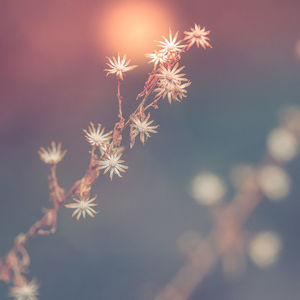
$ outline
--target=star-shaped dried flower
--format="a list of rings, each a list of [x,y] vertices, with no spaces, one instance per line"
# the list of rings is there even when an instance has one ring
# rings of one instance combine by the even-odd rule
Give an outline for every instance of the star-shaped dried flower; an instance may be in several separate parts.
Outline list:
[[[45,162],[47,164],[52,164],[54,165],[60,162],[66,154],[67,150],[62,151],[61,148],[61,144],[60,142],[57,146],[56,144],[53,140],[51,143],[51,147],[49,147],[46,149],[43,147],[42,146],[38,152],[39,155],[41,160]]]
[[[168,56],[173,54],[180,53],[184,47],[184,45],[181,45],[181,41],[177,41],[178,33],[177,31],[173,37],[170,29],[169,32],[169,39],[163,36],[164,41],[158,41],[159,48],[160,46],[161,48],[161,52]]]
[[[184,32],[186,36],[185,36],[184,40],[187,40],[188,42],[187,49],[191,48],[196,42],[197,47],[200,47],[201,44],[202,48],[206,49],[206,47],[212,48],[212,47],[209,42],[211,40],[210,39],[207,35],[211,32],[208,30],[207,32],[204,26],[201,30],[201,26],[196,24],[195,24],[194,28],[190,28],[190,31],[186,31]]]
[[[93,146],[97,146],[101,147],[106,144],[108,144],[111,138],[112,131],[105,133],[104,134],[105,129],[103,127],[101,130],[101,125],[99,122],[96,129],[95,126],[91,121],[89,128],[88,126],[88,130],[84,129],[83,130],[84,134],[85,132],[85,137],[88,142]]]
[[[145,56],[151,59],[149,62],[150,63],[154,63],[155,68],[158,64],[165,63],[167,61],[167,57],[166,54],[165,54],[161,51],[154,51],[154,53],[145,54]]]
[[[164,80],[167,84],[171,83],[184,81],[188,81],[185,77],[184,79],[185,74],[179,74],[180,70],[181,72],[183,68],[184,70],[184,66],[178,68],[178,63],[173,66],[174,67],[168,66],[167,67],[163,66],[162,65],[157,76],[160,82]]]
[[[73,198],[73,199],[75,202],[73,203],[65,204],[65,207],[75,209],[73,213],[72,212],[72,217],[76,216],[76,219],[79,220],[82,214],[83,218],[86,218],[86,214],[87,214],[91,217],[94,217],[98,212],[93,209],[93,207],[97,206],[99,204],[93,203],[97,197],[97,196],[94,197],[90,199],[89,198],[88,196],[81,196],[80,199]]]
[[[122,155],[122,153],[118,148],[105,154],[103,159],[99,161],[98,160],[99,168],[100,169],[105,169],[103,174],[106,174],[109,170],[110,174],[110,179],[112,180],[113,175],[115,174],[119,176],[119,177],[123,177],[122,176],[120,172],[125,172],[128,167],[121,164],[125,161],[120,159]]]
[[[133,124],[132,125],[132,132],[134,139],[139,133],[140,135],[140,139],[143,144],[145,143],[145,139],[149,138],[150,137],[150,133],[157,133],[156,129],[160,126],[158,125],[150,125],[153,123],[153,119],[149,121],[150,115],[149,113],[146,118],[142,120],[141,118],[136,117],[132,119]]]
[[[185,88],[191,84],[188,79],[184,78],[185,74],[178,74],[184,67],[178,68],[178,63],[173,66],[174,67],[168,66],[167,67],[163,66],[161,67],[157,76],[159,80],[158,79],[157,88],[153,91],[157,92],[156,98],[164,97],[163,98],[167,97],[169,102],[171,105],[172,100],[179,101],[179,102],[186,96],[186,92]]]
[[[124,73],[133,69],[137,67],[137,65],[135,65],[129,66],[130,62],[129,58],[128,61],[125,54],[122,59],[120,58],[119,53],[117,59],[115,57],[109,58],[110,57],[107,58],[109,62],[107,64],[109,68],[104,70],[107,72],[107,75],[114,74],[116,74],[117,78],[121,80],[123,80],[123,73]]]
[[[37,295],[38,297],[38,286],[35,280],[32,280],[31,282],[23,284],[24,285],[18,286],[14,286],[10,288],[10,291],[9,296],[14,298],[16,300],[38,300]]]
[[[185,82],[187,83],[166,84],[168,85],[161,84],[163,83],[158,84],[158,87],[154,90],[157,92],[156,97],[158,98],[163,97],[163,98],[167,97],[169,103],[171,104],[173,100],[179,102],[181,102],[183,98],[185,98],[187,92],[185,88],[189,86],[192,83],[190,82]]]

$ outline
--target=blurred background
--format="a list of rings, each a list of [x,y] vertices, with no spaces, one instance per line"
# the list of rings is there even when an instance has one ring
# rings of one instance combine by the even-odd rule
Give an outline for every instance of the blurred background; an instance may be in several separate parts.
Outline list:
[[[139,68],[127,74],[121,88],[124,99],[124,112],[127,117],[137,104],[135,99],[152,67],[143,56],[155,48],[154,40],[158,40],[171,29],[181,34],[195,23],[206,26],[211,32],[212,49],[205,50],[193,48],[182,59],[187,77],[193,82],[188,91],[188,98],[181,103],[169,105],[166,101],[151,116],[160,125],[159,130],[143,147],[137,140],[136,146],[124,156],[129,168],[123,179],[116,178],[111,182],[107,176],[101,177],[94,186],[93,193],[98,195],[98,201],[101,212],[96,218],[77,221],[71,218],[71,210],[64,208],[60,209],[57,234],[51,236],[34,238],[27,247],[32,260],[28,277],[39,279],[41,300],[124,299],[153,299],[155,292],[166,285],[187,260],[178,248],[178,239],[185,231],[195,231],[205,236],[211,229],[211,216],[207,209],[194,201],[188,192],[189,183],[200,172],[216,172],[228,185],[228,200],[233,191],[229,178],[230,169],[240,163],[257,164],[264,154],[267,134],[277,125],[279,111],[286,106],[300,104],[300,2],[296,0],[272,0],[132,1],[61,0],[43,1],[2,0],[0,4],[0,146],[0,181],[1,199],[0,222],[0,257],[10,249],[17,234],[28,229],[42,214],[42,208],[49,207],[47,178],[49,170],[39,159],[37,152],[40,146],[47,146],[52,140],[61,141],[69,153],[58,167],[58,177],[62,185],[67,188],[82,175],[88,162],[89,145],[84,139],[82,131],[90,121],[99,122],[110,129],[117,119],[116,82],[104,74],[106,56],[126,53]],[[249,261],[244,275],[234,280],[225,278],[219,265],[195,290],[190,299],[230,300],[279,299],[299,300],[300,291],[300,242],[298,236],[300,212],[300,159],[296,159],[285,168],[291,177],[291,191],[286,200],[278,203],[263,202],[249,220],[248,228],[254,231],[273,230],[281,237],[282,248],[278,262],[262,271]],[[8,292],[7,286],[0,281],[0,299],[6,299]]]

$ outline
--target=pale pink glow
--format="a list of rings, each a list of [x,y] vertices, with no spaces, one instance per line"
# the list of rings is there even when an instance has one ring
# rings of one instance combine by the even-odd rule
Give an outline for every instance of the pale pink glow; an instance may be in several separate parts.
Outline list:
[[[138,1],[125,1],[107,7],[105,11],[100,11],[97,16],[96,27],[97,28],[96,37],[99,42],[99,46],[109,55],[115,54],[119,52],[121,54],[126,54],[130,57],[134,57],[135,60],[144,60],[144,54],[154,49],[155,45],[154,40],[159,40],[162,34],[167,33],[171,24],[173,24],[170,9],[165,7],[161,3]]]
[[[54,1],[37,6],[27,2],[25,5],[20,3],[16,4],[11,4],[10,11],[11,17],[14,21],[14,26],[16,26],[18,34],[14,36],[15,40],[13,45],[19,45],[8,55],[7,66],[8,71],[7,76],[22,84],[41,82],[47,82],[53,78],[59,77],[76,63],[82,55],[86,46],[82,37],[83,35],[76,27],[78,20],[81,20],[80,7],[73,9],[72,14],[65,14],[57,9],[58,2]],[[84,25],[80,24],[81,28]]]

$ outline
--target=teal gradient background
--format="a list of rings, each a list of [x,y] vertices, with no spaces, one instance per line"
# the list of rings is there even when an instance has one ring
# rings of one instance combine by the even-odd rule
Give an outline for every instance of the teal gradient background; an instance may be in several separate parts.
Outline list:
[[[159,134],[155,135],[143,146],[138,142],[132,151],[126,151],[125,158],[129,168],[123,179],[115,178],[111,183],[107,176],[101,177],[94,186],[93,193],[98,195],[98,201],[101,212],[96,218],[75,222],[69,209],[63,208],[59,211],[58,229],[56,235],[34,238],[27,247],[32,259],[28,278],[36,277],[40,285],[40,300],[118,300],[150,300],[152,293],[166,284],[186,261],[178,249],[175,242],[185,230],[197,230],[205,235],[210,229],[210,215],[207,209],[196,204],[188,195],[187,187],[191,179],[200,171],[215,171],[230,185],[228,173],[238,163],[258,164],[265,150],[265,140],[268,133],[277,123],[279,110],[286,106],[300,104],[300,63],[296,55],[295,46],[300,37],[300,2],[296,0],[234,0],[172,1],[161,1],[176,17],[170,28],[183,32],[196,22],[210,28],[213,48],[205,51],[194,48],[184,56],[182,62],[186,67],[185,72],[192,82],[186,101],[170,105],[165,102],[151,115],[159,125]],[[89,146],[83,138],[82,130],[90,121],[99,122],[110,129],[116,120],[117,104],[115,97],[115,82],[104,74],[106,52],[98,44],[91,29],[91,20],[105,8],[108,2],[91,0],[16,1],[1,0],[0,5],[0,167],[1,208],[0,213],[0,256],[4,255],[10,248],[16,235],[28,229],[41,215],[42,208],[49,207],[47,178],[49,169],[39,160],[37,153],[38,147],[48,145],[51,140],[61,141],[69,153],[58,167],[58,177],[64,187],[68,188],[82,175],[88,162]],[[206,299],[211,300],[300,299],[300,242],[298,233],[300,213],[300,157],[286,167],[292,178],[292,192],[286,201],[279,203],[263,202],[249,221],[248,228],[254,231],[274,230],[281,236],[284,246],[279,262],[267,270],[261,271],[249,262],[246,274],[234,281],[226,279],[218,266],[191,295],[190,300]],[[142,87],[151,67],[146,63],[127,75],[122,89],[127,117],[136,105],[135,97]],[[0,299],[6,299],[8,292],[7,286],[0,281]]]

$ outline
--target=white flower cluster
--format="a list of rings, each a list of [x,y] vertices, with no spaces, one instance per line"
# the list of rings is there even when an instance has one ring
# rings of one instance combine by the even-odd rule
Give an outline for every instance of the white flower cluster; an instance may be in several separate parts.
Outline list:
[[[181,73],[184,67],[180,67],[179,62],[182,53],[190,49],[194,44],[198,47],[206,48],[210,46],[208,35],[211,31],[207,31],[199,25],[195,25],[190,31],[185,31],[185,36],[183,40],[178,40],[178,31],[174,36],[170,30],[168,38],[163,36],[163,40],[158,42],[159,49],[150,54],[145,54],[154,65],[153,72],[151,73],[142,93],[145,97],[134,113],[130,115],[129,119],[125,124],[125,119],[123,118],[122,107],[123,98],[120,94],[120,84],[124,79],[125,73],[136,68],[136,65],[130,65],[131,62],[126,55],[113,57],[108,57],[107,68],[104,70],[107,75],[114,75],[117,80],[117,95],[119,107],[119,122],[116,123],[113,131],[105,131],[105,128],[99,123],[96,125],[91,122],[87,129],[83,129],[84,135],[88,143],[92,146],[90,167],[95,169],[98,174],[101,169],[105,175],[107,172],[111,181],[114,176],[122,177],[122,173],[126,173],[127,167],[122,159],[124,149],[121,145],[123,131],[128,124],[130,127],[130,147],[132,148],[135,142],[135,138],[139,135],[141,143],[144,144],[151,134],[156,133],[159,125],[153,125],[154,120],[150,120],[150,113],[145,114],[144,102],[153,90],[155,94],[152,105],[155,109],[158,107],[156,103],[160,98],[166,98],[170,104],[174,101],[180,101],[186,97],[186,88],[191,84],[189,80],[185,78],[185,74]],[[83,177],[80,188],[76,192],[73,203],[64,204],[65,206],[74,210],[72,216],[78,220],[87,216],[94,217],[98,212],[93,208],[98,205],[95,202],[96,197],[90,197],[90,184],[86,182]],[[199,186],[197,189],[197,199],[203,198],[207,203],[219,201],[224,192],[222,183],[216,178],[211,176],[202,184],[205,191],[199,192]],[[39,151],[40,158],[46,163],[54,166],[62,160],[67,150],[61,151],[61,144],[56,145],[53,141],[50,146],[46,149],[42,147]]]

